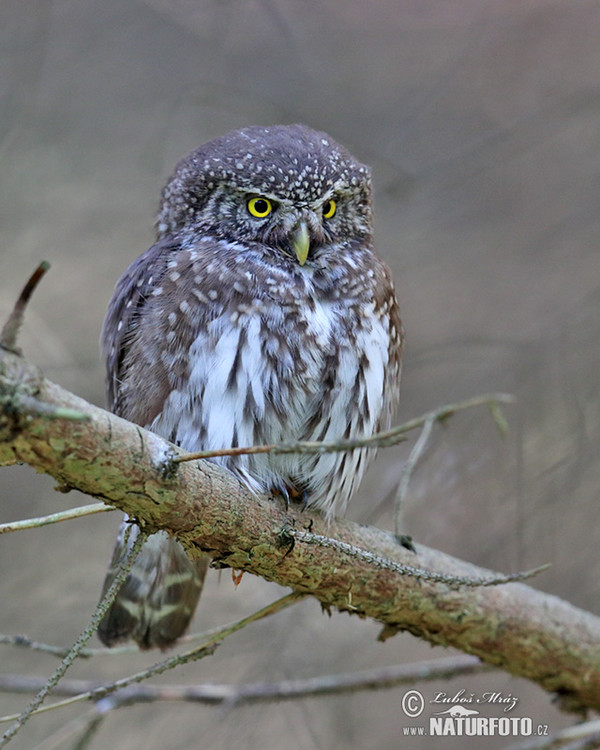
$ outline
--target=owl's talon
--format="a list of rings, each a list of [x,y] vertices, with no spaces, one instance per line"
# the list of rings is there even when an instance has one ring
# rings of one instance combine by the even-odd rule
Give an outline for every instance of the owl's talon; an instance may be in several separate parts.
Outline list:
[[[275,496],[283,498],[286,512],[289,508],[290,500],[290,495],[288,489],[284,483],[280,485],[276,485],[271,488],[271,494]]]
[[[271,489],[271,494],[282,497],[284,501],[286,511],[289,510],[290,503],[300,504],[302,513],[308,505],[308,492],[305,490],[299,490],[291,484],[283,483],[275,485]]]
[[[296,540],[291,525],[285,525],[281,530],[278,536],[278,546],[281,547],[287,546],[289,548],[284,552],[284,557],[286,557],[292,552],[295,547]]]
[[[300,511],[303,512],[305,511],[308,505],[308,492],[305,490],[303,490],[298,497],[293,499],[301,505]]]

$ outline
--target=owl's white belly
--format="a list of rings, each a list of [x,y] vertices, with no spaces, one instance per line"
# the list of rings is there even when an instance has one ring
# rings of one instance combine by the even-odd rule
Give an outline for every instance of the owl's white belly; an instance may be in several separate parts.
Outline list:
[[[161,412],[149,427],[156,432],[168,436],[176,435],[176,442],[188,451],[209,450],[268,443],[273,444],[298,440],[325,441],[368,435],[375,431],[381,416],[385,372],[388,356],[388,333],[383,324],[370,324],[356,331],[355,346],[344,345],[337,329],[341,322],[342,311],[329,302],[316,302],[312,308],[302,311],[301,327],[306,327],[302,337],[298,337],[298,319],[289,322],[283,309],[251,310],[214,319],[207,329],[199,332],[190,349],[189,382],[185,391],[174,390],[168,397]],[[305,492],[308,504],[327,510],[330,515],[341,513],[363,474],[371,451],[356,451],[349,453],[304,454],[262,454],[215,459],[231,470],[255,491],[266,491],[289,484]]]

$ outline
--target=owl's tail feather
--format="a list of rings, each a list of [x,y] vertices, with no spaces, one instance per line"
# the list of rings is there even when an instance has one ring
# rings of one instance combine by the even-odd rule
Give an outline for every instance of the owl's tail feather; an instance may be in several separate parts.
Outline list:
[[[111,646],[130,639],[135,640],[142,649],[157,647],[164,649],[173,644],[187,629],[195,611],[202,590],[209,559],[205,557],[192,561],[187,556],[182,546],[165,532],[160,532],[150,536],[142,548],[131,570],[111,606],[103,618],[98,628],[98,636],[105,645]],[[128,546],[132,544],[139,532],[138,528],[126,519],[123,523],[105,580],[102,595],[107,591],[115,577],[118,566]]]

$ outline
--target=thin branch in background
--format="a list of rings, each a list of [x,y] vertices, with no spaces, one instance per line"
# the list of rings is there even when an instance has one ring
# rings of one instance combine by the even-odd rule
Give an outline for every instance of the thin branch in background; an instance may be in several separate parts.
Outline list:
[[[47,654],[62,659],[66,657],[70,651],[70,647],[58,646],[34,640],[23,634],[8,635],[0,634],[0,645],[6,645],[25,648],[38,652]],[[104,647],[94,648],[85,648],[80,651],[78,658],[83,659],[95,657],[119,657],[125,654],[138,653],[139,651],[137,644],[130,643],[124,645],[108,648]],[[178,643],[188,642],[198,640],[206,635],[205,633],[198,633],[194,634],[190,634],[179,639]]]
[[[290,538],[294,541],[309,544],[314,544],[326,548],[330,548],[344,553],[353,558],[362,560],[375,567],[394,571],[403,575],[408,575],[418,579],[443,583],[449,585],[454,585],[470,587],[485,587],[526,580],[549,568],[551,564],[545,564],[529,570],[506,575],[502,574],[495,576],[477,578],[473,577],[448,575],[426,570],[401,563],[385,558],[337,539],[312,533],[311,531],[302,531],[288,525],[281,533],[283,539]]]
[[[80,652],[96,630],[102,618],[112,603],[135,560],[148,535],[141,531],[133,544],[124,556],[120,564],[118,573],[105,595],[97,606],[89,624],[74,643],[69,652],[54,673],[21,714],[17,716],[13,725],[7,729],[0,739],[0,748],[6,746],[28,720],[39,708],[49,693],[57,684],[76,659]]]
[[[22,291],[11,313],[0,334],[0,346],[10,350],[17,354],[22,353],[17,345],[18,334],[24,318],[24,314],[28,303],[39,282],[51,266],[47,261],[43,261],[32,274]]]
[[[394,493],[394,531],[399,540],[403,545],[411,550],[412,539],[402,534],[402,528],[401,515],[404,502],[412,476],[427,447],[435,424],[443,422],[457,412],[474,406],[487,405],[494,421],[501,435],[505,437],[508,432],[508,425],[501,408],[501,404],[515,403],[515,397],[508,394],[498,393],[494,393],[472,398],[462,402],[442,406],[404,424],[392,429],[392,432],[406,432],[421,426],[421,432],[401,472],[397,487]],[[390,502],[393,493],[388,493],[383,499],[378,502],[376,507],[370,510],[369,515],[375,515]],[[377,439],[377,434],[372,436]]]
[[[0,524],[0,534],[40,527],[64,521],[104,512],[115,510],[113,506],[108,505],[104,503],[95,503],[39,517]],[[0,644],[2,641],[2,636],[0,636]]]
[[[77,717],[73,720],[62,725],[51,735],[44,738],[44,740],[30,750],[53,750],[65,748],[65,743],[77,733],[82,732],[81,736],[76,743],[72,750],[83,750],[83,749],[98,729],[101,722],[105,717],[106,713],[99,713],[97,707],[94,708]]]
[[[73,750],[85,750],[97,732],[105,717],[105,713],[100,713],[90,719],[87,726],[82,735],[73,747]]]
[[[497,668],[481,662],[478,658],[470,655],[459,655],[411,663],[345,673],[279,681],[248,683],[237,685],[212,683],[195,685],[132,685],[111,696],[113,708],[140,702],[166,701],[171,702],[190,702],[235,707],[245,704],[274,702],[326,695],[336,695],[369,690],[391,689],[400,685],[439,680],[492,671]],[[92,680],[64,680],[57,688],[57,692],[80,700],[82,695],[93,697],[94,691],[98,689],[98,684]],[[32,692],[37,686],[41,678],[5,675],[0,678],[0,692]]]
[[[401,535],[401,513],[412,475],[428,444],[434,425],[436,421],[434,417],[430,417],[424,423],[418,438],[410,453],[408,458],[403,467],[401,472],[399,484],[394,503],[394,531],[397,537]]]
[[[23,322],[26,309],[34,291],[45,274],[50,269],[50,264],[46,261],[42,261],[33,273],[24,287],[0,333],[0,347],[22,357],[22,351],[17,345],[18,335]],[[64,419],[74,421],[89,421],[89,415],[66,407],[57,407],[43,402],[28,394],[21,393],[17,400],[20,413],[35,416],[39,416],[52,419]]]
[[[269,453],[276,454],[308,454],[338,452],[376,447],[390,447],[406,440],[406,433],[419,427],[423,427],[428,423],[443,422],[457,412],[470,408],[483,405],[494,406],[497,414],[500,404],[514,403],[514,396],[503,393],[483,394],[457,403],[444,405],[421,416],[390,429],[364,438],[354,439],[342,439],[330,442],[322,442],[300,441],[288,443],[270,444],[184,453],[170,458],[168,462],[175,464],[202,459],[218,457]]]
[[[163,673],[180,665],[198,660],[212,654],[216,648],[225,638],[252,623],[274,614],[294,604],[304,597],[295,593],[291,593],[277,600],[246,617],[217,630],[199,646],[185,652],[175,655],[144,670],[135,674],[106,685],[96,685],[88,691],[48,706],[41,706],[41,701],[29,714],[28,718],[34,713],[39,714],[86,700],[108,700],[107,707],[111,708],[112,693],[134,684]],[[0,717],[0,723],[15,720],[17,715]],[[137,547],[138,541],[144,535],[140,534],[132,548]]]
[[[0,645],[9,645],[27,648],[34,651],[46,653],[59,658],[65,658],[71,649],[35,641],[26,636],[21,634],[13,635],[8,635],[0,634]],[[87,653],[93,649],[82,649],[79,654],[79,658],[86,658],[91,654]],[[96,649],[100,652],[108,649]]]
[[[23,634],[8,635],[0,634],[0,645],[6,645],[24,648],[63,659],[69,652],[71,648],[36,641]],[[79,658],[110,657],[108,658],[120,657],[126,654],[139,654],[139,646],[134,643],[129,643],[118,646],[93,648],[85,648],[80,651]],[[181,646],[201,641],[206,642],[216,636],[221,637],[224,631],[228,629],[231,625],[226,625],[199,632],[190,633],[181,637],[177,641],[177,645]],[[2,684],[0,679],[0,691],[2,691]],[[297,595],[300,599],[302,595]]]
[[[70,652],[70,647],[58,646],[34,640],[23,634],[8,635],[0,634],[0,645],[6,645],[25,648],[38,652],[47,654],[62,659]],[[120,657],[126,654],[139,653],[139,646],[135,643],[129,643],[118,646],[91,648],[85,648],[80,651],[79,658],[84,659],[96,657]],[[209,631],[205,631],[185,635],[176,641],[180,645],[204,640],[219,630],[215,628]]]

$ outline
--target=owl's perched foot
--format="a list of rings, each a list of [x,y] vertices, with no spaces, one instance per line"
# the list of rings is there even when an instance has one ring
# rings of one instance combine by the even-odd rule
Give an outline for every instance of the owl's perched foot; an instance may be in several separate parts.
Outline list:
[[[308,502],[308,494],[306,490],[300,489],[286,482],[281,482],[281,484],[274,485],[271,489],[271,493],[276,496],[283,498],[286,510],[289,508],[290,502],[301,504],[301,508],[302,512],[307,506]]]

